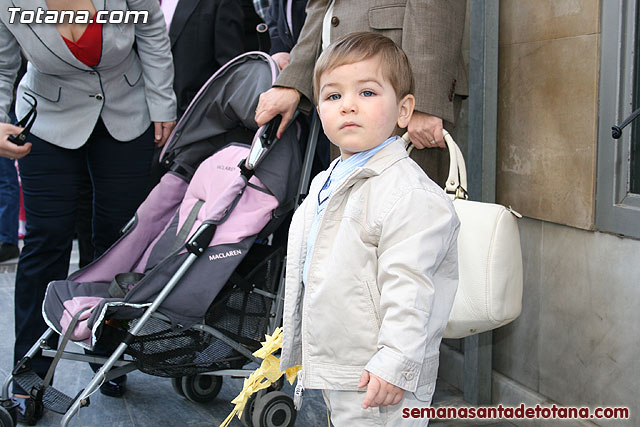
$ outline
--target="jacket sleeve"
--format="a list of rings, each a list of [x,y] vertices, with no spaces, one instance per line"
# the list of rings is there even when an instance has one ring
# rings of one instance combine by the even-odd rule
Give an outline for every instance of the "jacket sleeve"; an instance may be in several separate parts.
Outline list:
[[[416,391],[426,350],[428,324],[431,320],[433,300],[439,284],[434,282],[435,273],[455,241],[459,222],[450,202],[443,196],[419,188],[402,196],[383,216],[380,241],[378,247],[378,285],[381,290],[380,303],[380,315],[381,323],[377,345],[378,351],[364,368],[388,382],[408,391]]]
[[[137,51],[141,61],[145,86],[145,93],[151,121],[158,122],[173,121],[177,118],[176,107],[177,103],[173,88],[174,70],[169,38],[166,29],[165,21],[157,0],[126,0],[129,10],[148,11],[149,16],[146,23],[135,23],[135,38],[137,46]]]
[[[276,53],[289,51],[286,48],[279,31],[278,21],[281,11],[281,2],[280,0],[271,1],[268,11],[267,9],[266,23],[268,26],[269,35],[271,44],[269,53],[272,55]]]
[[[432,114],[450,122],[455,122],[453,103],[454,93],[466,95],[466,76],[460,75],[461,59],[461,48],[465,22],[466,6],[465,0],[446,0],[434,2],[427,2],[423,0],[407,0],[404,16],[402,39],[402,47],[410,60],[416,81],[416,111]]]
[[[244,14],[240,2],[233,0],[223,0],[219,2],[216,13],[215,23],[213,27],[215,33],[214,38],[211,42],[215,50],[215,58],[218,64],[223,65],[240,54],[244,53],[244,46],[243,42],[244,36]]]
[[[2,21],[0,21],[0,123],[10,123],[9,112],[14,95],[14,85],[21,62],[20,48],[15,38]]]
[[[282,70],[274,85],[275,86],[288,87],[297,89],[302,95],[299,108],[306,113],[310,112],[313,107],[313,95],[312,82],[314,65],[321,45],[322,27],[323,18],[329,4],[329,0],[310,0],[307,5],[306,12],[306,19],[297,43],[291,51],[290,64]]]

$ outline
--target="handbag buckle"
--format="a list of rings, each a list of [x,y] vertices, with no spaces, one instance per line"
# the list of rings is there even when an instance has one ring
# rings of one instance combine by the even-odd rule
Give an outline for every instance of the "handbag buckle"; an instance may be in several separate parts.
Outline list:
[[[455,198],[457,199],[461,199],[468,200],[468,192],[463,187],[459,185],[456,190],[455,194]]]

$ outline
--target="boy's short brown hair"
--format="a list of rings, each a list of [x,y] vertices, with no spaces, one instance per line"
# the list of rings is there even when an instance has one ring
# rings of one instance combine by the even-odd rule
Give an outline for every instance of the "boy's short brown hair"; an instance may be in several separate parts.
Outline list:
[[[313,83],[314,99],[318,102],[320,78],[325,73],[331,71],[340,66],[362,61],[376,57],[380,57],[380,64],[383,77],[389,81],[394,89],[399,100],[408,94],[413,94],[415,90],[415,80],[409,61],[403,50],[390,39],[382,34],[370,32],[355,32],[346,35],[331,44],[319,57],[314,68]]]

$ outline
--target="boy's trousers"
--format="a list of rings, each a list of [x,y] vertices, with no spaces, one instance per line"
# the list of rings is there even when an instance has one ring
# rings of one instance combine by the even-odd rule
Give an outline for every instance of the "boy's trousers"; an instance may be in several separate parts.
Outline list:
[[[390,427],[427,427],[429,418],[403,418],[403,413],[410,414],[412,408],[427,408],[431,402],[418,400],[413,393],[405,392],[402,401],[394,406],[371,407],[367,409],[362,409],[362,402],[365,397],[366,391],[354,391],[322,390],[323,397],[330,412],[331,421],[334,427],[377,427],[381,426]]]

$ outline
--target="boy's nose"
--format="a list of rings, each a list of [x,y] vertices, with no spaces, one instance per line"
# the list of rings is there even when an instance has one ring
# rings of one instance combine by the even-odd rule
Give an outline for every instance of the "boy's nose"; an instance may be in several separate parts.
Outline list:
[[[344,96],[342,99],[341,109],[343,113],[352,113],[357,111],[357,105],[353,97],[349,96]]]

